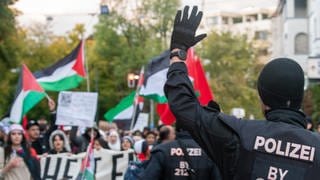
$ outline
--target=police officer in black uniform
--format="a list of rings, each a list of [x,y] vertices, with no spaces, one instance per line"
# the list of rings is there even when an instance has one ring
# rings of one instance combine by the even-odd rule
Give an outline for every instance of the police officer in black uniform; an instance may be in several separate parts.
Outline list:
[[[320,179],[320,136],[307,130],[306,129],[306,119],[304,113],[300,111],[303,96],[304,78],[304,73],[300,66],[293,60],[286,58],[278,58],[271,61],[264,67],[259,76],[258,83],[258,90],[261,101],[262,107],[266,120],[252,121],[241,120],[231,116],[204,108],[198,102],[191,83],[188,77],[187,69],[184,61],[186,58],[186,51],[192,46],[206,37],[205,34],[194,36],[202,17],[202,12],[198,12],[197,7],[194,6],[189,17],[189,7],[185,7],[184,12],[178,11],[175,19],[171,42],[171,54],[170,67],[168,71],[165,92],[169,102],[171,109],[178,121],[191,135],[217,165],[222,173],[223,179],[279,179],[283,180],[312,179]]]
[[[219,171],[216,166],[208,157],[199,146],[192,138],[187,131],[181,130],[177,132],[177,139],[173,141],[165,143],[160,144],[154,147],[151,153],[151,158],[146,168],[140,177],[144,180],[150,180],[148,179],[157,180],[203,180],[210,179],[215,180],[220,179]]]

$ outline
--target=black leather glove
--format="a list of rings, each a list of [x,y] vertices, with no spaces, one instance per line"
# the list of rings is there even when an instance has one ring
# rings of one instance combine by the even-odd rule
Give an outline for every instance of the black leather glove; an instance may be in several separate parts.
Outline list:
[[[178,11],[175,18],[173,31],[172,33],[170,50],[172,50],[176,48],[181,49],[186,51],[200,41],[206,37],[206,34],[202,34],[197,36],[195,36],[196,31],[199,25],[203,15],[202,11],[198,12],[198,7],[196,6],[193,7],[189,18],[188,19],[189,6],[185,6],[184,10],[183,15],[181,10]],[[181,18],[182,15],[182,20]]]

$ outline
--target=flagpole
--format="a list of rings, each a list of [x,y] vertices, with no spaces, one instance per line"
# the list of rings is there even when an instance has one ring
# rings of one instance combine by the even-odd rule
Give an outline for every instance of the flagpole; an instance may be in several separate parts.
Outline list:
[[[151,98],[150,101],[150,117],[151,115],[150,120],[150,129],[153,129],[154,127],[154,102]]]
[[[133,129],[135,117],[137,114],[137,109],[140,108],[136,106],[139,106],[138,102],[140,87],[141,89],[142,82],[140,82],[143,78],[142,75],[143,77],[144,70],[144,66],[142,66],[140,72],[139,77],[139,81],[137,85],[136,91],[135,94],[133,108],[134,108],[133,113],[133,115],[131,121],[130,128],[130,132]]]
[[[90,77],[89,72],[88,59],[86,54],[85,45],[85,41],[84,34],[82,34],[82,40],[83,52],[83,56],[85,57],[83,57],[85,60],[86,71],[86,75],[87,77],[86,76],[87,82],[87,92],[90,92]]]

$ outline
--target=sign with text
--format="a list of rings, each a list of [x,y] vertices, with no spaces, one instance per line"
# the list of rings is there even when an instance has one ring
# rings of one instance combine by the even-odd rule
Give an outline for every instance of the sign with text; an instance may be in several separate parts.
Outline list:
[[[133,129],[133,131],[136,130],[140,130],[142,132],[144,127],[147,127],[148,126],[148,122],[149,114],[147,113],[139,113],[139,115],[137,119],[136,123]]]
[[[95,180],[103,180],[107,179],[114,180],[122,180],[126,171],[128,166],[128,162],[133,160],[134,154],[132,150],[126,151],[114,151],[103,149],[99,151],[94,151],[95,169],[94,168]],[[51,180],[62,179],[66,179],[75,180],[79,173],[82,161],[85,156],[85,153],[81,153],[76,155],[71,155],[65,153],[61,154],[44,156],[40,156],[41,171],[41,175],[42,179]]]
[[[94,122],[95,116],[96,115],[98,95],[97,93],[87,92],[75,92],[63,91],[59,93],[57,113],[57,117],[56,124],[59,125],[66,125],[86,127],[92,127]]]

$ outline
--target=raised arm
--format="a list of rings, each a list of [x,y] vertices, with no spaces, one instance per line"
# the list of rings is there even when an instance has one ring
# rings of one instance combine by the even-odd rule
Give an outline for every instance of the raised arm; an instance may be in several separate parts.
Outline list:
[[[234,152],[238,150],[239,140],[232,130],[229,128],[221,121],[218,109],[212,108],[202,107],[198,101],[193,89],[192,83],[189,79],[186,65],[182,56],[172,54],[171,55],[170,67],[167,76],[167,81],[164,88],[170,107],[177,120],[177,123],[190,133],[195,141],[201,146],[215,163],[222,169],[226,163],[234,163],[237,159]],[[177,13],[174,24],[171,43],[171,52],[182,51],[186,51],[192,46],[207,36],[205,34],[197,36],[194,36],[202,17],[202,12],[199,12],[195,6],[192,10],[190,16],[188,16],[189,7],[185,7],[183,14],[179,10]],[[223,172],[223,174],[227,174],[230,172]]]

